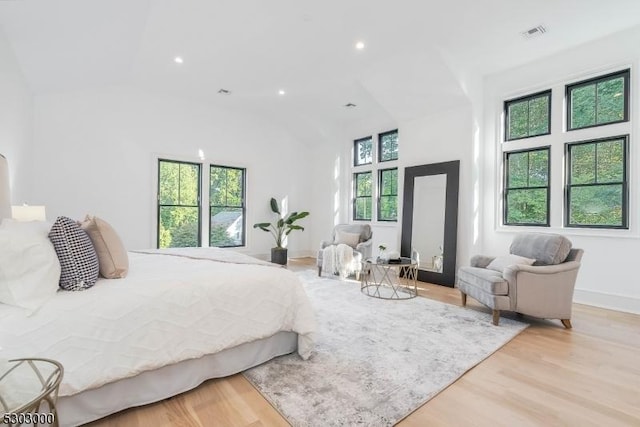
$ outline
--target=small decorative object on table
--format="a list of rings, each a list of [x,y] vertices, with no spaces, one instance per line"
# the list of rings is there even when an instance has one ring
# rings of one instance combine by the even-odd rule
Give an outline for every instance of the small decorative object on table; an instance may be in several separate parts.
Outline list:
[[[387,247],[383,244],[381,244],[378,246],[379,252],[377,259],[380,260],[387,260],[388,258],[388,256],[386,252]]]

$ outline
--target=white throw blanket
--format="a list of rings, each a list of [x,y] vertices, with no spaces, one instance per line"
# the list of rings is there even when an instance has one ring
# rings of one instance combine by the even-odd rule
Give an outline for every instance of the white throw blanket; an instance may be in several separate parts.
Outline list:
[[[330,245],[323,249],[323,261],[322,270],[334,274],[339,274],[341,278],[345,278],[355,272],[360,270],[359,261],[354,257],[353,248],[345,244],[339,244],[337,245]]]

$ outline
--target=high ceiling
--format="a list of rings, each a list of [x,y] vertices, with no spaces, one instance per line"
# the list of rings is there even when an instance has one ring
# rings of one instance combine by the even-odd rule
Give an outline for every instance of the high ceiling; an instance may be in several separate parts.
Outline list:
[[[640,24],[640,0],[400,0],[396,2],[376,0],[6,0],[0,2],[0,24],[34,93],[39,94],[120,85],[196,98],[287,120],[296,120],[318,128],[328,123],[342,127],[369,117],[385,117],[397,121],[418,117],[465,102],[464,84],[458,76],[487,74],[527,62],[602,36]],[[539,38],[524,39],[521,32],[542,24],[548,31]],[[363,51],[353,48],[357,40],[366,43]],[[183,64],[174,63],[176,55],[185,59]],[[230,95],[217,94],[221,88],[231,91]],[[348,101],[358,105],[354,108],[343,108]],[[278,95],[278,89],[286,90],[286,95]]]

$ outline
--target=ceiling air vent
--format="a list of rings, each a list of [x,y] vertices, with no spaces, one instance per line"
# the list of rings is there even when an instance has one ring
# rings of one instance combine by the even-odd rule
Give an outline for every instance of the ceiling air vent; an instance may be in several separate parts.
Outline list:
[[[352,108],[356,107],[356,104],[354,104],[350,102],[344,105],[344,107],[348,108]]]
[[[543,25],[539,25],[539,26],[529,29],[521,33],[524,38],[528,39],[540,36],[546,32],[547,31],[545,27]]]
[[[226,95],[230,95],[231,93],[232,92],[226,89],[222,88],[220,90],[219,88],[218,94]]]

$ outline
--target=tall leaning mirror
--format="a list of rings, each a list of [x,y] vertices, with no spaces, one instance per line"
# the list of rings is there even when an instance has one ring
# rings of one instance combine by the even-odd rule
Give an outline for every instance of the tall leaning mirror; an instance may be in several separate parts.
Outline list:
[[[418,280],[453,287],[455,280],[459,179],[459,161],[450,161],[409,167],[405,168],[404,185],[401,248],[402,256],[411,256],[412,250],[417,251],[420,257]]]

